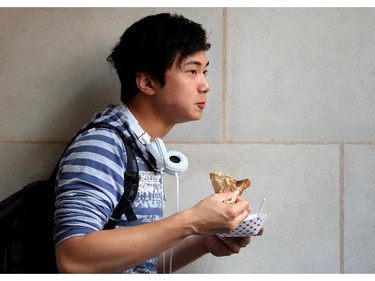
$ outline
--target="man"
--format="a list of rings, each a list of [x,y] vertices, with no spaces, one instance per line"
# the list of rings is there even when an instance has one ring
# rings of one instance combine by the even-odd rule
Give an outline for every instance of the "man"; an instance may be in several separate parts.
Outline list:
[[[225,256],[237,253],[250,242],[250,238],[218,238],[214,233],[230,231],[243,221],[251,210],[249,203],[238,196],[235,204],[229,205],[222,202],[239,194],[235,193],[213,194],[189,209],[181,211],[169,217],[163,218],[164,191],[162,184],[162,174],[165,167],[158,167],[155,155],[151,152],[149,144],[163,138],[176,124],[200,119],[206,103],[206,96],[210,89],[206,76],[209,63],[205,53],[211,46],[206,41],[206,33],[200,25],[178,15],[160,14],[144,18],[128,28],[108,59],[116,68],[121,84],[121,105],[112,105],[95,115],[91,122],[106,122],[119,128],[132,143],[139,167],[139,190],[132,207],[139,220],[130,223],[124,216],[115,229],[101,231],[124,191],[124,171],[127,166],[124,146],[118,135],[110,129],[96,128],[83,133],[69,148],[61,162],[57,182],[55,242],[57,262],[60,272],[103,272],[154,273],[166,271],[163,263],[171,258],[170,250],[173,246],[173,272],[208,253],[218,256]],[[164,157],[162,149],[159,154]]]

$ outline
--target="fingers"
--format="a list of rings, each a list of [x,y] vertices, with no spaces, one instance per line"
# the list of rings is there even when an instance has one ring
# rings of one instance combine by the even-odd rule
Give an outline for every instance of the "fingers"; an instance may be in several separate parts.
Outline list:
[[[251,240],[251,238],[249,237],[242,237],[244,238],[240,238],[238,242],[238,245],[241,247],[245,247],[250,244]]]
[[[239,193],[239,191],[237,190],[232,192],[218,193],[217,195],[223,203],[224,202],[231,201],[233,197],[234,198],[237,198]]]
[[[192,222],[194,231],[200,234],[211,234],[221,232],[229,232],[235,229],[248,215],[252,211],[248,201],[241,199],[232,204],[222,203],[226,200],[229,199],[233,196],[238,196],[238,190],[233,192],[213,194],[201,201],[189,210],[194,215],[189,215],[189,217],[194,218]]]
[[[219,200],[227,204],[229,205],[227,206],[235,206],[245,209],[249,212],[251,212],[252,208],[250,206],[248,201],[242,199],[242,197],[238,195],[239,193],[239,191],[237,189],[236,191],[223,193],[217,194],[216,195],[218,199]],[[236,199],[234,200],[230,200],[234,198]],[[230,204],[227,203],[230,202]]]
[[[243,201],[245,201],[242,197],[238,195],[235,202],[236,203]],[[247,210],[249,214],[252,210],[251,206],[249,205],[248,209]]]
[[[250,206],[248,201],[242,200],[230,205],[234,214],[239,217],[240,221],[243,221],[248,215],[252,210],[251,206]]]
[[[259,232],[258,232],[257,236],[261,236],[264,232],[264,228],[263,226]]]
[[[232,237],[234,238],[228,237],[221,238],[221,239],[231,251],[233,253],[239,253],[241,249],[249,245],[251,241],[251,238],[249,237]]]
[[[221,207],[224,207],[226,217],[230,223],[231,225],[229,226],[231,230],[232,230],[248,216],[252,209],[250,206],[248,201],[244,200],[239,196],[238,195],[238,191],[233,191],[235,192],[231,192],[219,194],[220,195],[219,200],[230,198],[233,196],[237,196],[237,199],[233,204],[228,204],[223,201],[221,201],[225,203]]]

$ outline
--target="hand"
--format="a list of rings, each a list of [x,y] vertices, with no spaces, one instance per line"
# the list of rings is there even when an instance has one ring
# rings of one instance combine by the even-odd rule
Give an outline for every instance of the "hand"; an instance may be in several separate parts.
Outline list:
[[[251,241],[251,237],[219,237],[215,235],[210,236],[206,237],[206,245],[207,251],[213,255],[218,257],[223,256],[229,256],[233,254],[239,253],[241,249],[249,245]],[[264,228],[262,228],[257,235],[257,236],[261,236],[264,232]]]
[[[241,248],[243,248],[250,244],[252,238],[248,237],[219,237],[215,235],[211,236],[206,237],[206,245],[207,251],[213,255],[218,257],[225,256],[229,256],[233,254],[237,254],[240,252]]]
[[[220,232],[229,232],[237,227],[239,223],[243,221],[248,215],[251,210],[249,203],[245,200],[242,200],[240,196],[238,196],[238,191],[218,194],[214,194],[206,198],[193,207],[188,210],[188,214],[189,222],[194,230],[195,234],[208,235]],[[235,196],[238,198],[234,204],[228,204],[223,202]]]

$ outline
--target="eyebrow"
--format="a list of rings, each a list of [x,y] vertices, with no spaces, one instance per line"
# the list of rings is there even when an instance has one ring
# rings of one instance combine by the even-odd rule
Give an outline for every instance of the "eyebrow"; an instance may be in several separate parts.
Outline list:
[[[196,65],[200,66],[204,65],[199,61],[195,60],[190,60],[192,61],[189,61],[185,63],[182,64],[182,67],[189,65]],[[209,61],[208,61],[205,66],[206,68],[209,64]]]

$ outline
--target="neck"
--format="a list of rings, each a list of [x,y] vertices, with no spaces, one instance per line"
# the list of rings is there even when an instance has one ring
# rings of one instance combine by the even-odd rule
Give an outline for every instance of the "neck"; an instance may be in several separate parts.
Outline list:
[[[126,104],[132,114],[140,126],[149,136],[151,138],[150,141],[154,141],[155,138],[159,138],[163,139],[169,132],[172,129],[173,125],[169,125],[165,124],[160,117],[160,115],[155,112],[152,107],[145,106],[144,102],[141,107],[134,98]]]

